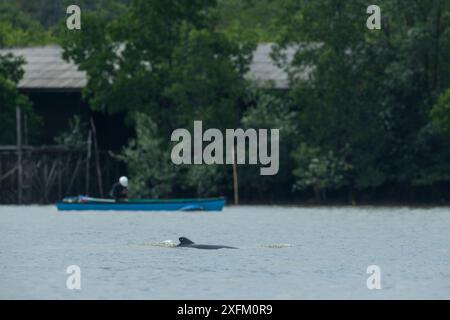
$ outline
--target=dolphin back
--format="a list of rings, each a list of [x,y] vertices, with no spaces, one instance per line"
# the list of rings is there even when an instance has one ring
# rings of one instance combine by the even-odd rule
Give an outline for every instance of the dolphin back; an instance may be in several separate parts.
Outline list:
[[[189,239],[185,237],[180,237],[179,239],[179,243],[180,242],[178,246],[187,246],[192,245],[195,243]]]
[[[224,249],[222,248],[229,249],[237,249],[236,247],[226,246],[218,245],[214,245],[198,244],[194,244],[189,246],[190,247],[200,249],[208,249],[212,250],[217,249]]]
[[[176,246],[181,247],[185,247],[201,249],[212,249],[210,250],[226,248],[227,249],[237,249],[239,248],[229,246],[217,245],[197,244],[185,237],[180,237],[179,239],[180,243]]]

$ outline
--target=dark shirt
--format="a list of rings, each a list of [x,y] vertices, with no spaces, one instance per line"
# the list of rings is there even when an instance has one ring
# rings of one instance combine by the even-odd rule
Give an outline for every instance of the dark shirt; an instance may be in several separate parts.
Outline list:
[[[117,200],[126,199],[127,197],[127,188],[123,187],[120,183],[115,183],[113,186],[111,191],[110,194],[111,197]]]

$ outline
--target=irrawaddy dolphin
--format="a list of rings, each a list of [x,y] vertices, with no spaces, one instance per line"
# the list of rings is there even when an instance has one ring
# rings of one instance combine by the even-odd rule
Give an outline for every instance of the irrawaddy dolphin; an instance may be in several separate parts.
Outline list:
[[[183,247],[201,249],[220,249],[224,248],[229,249],[239,249],[235,247],[234,247],[219,245],[212,245],[200,244],[196,244],[187,238],[183,237],[180,237],[179,239],[180,243],[176,246],[179,247]]]

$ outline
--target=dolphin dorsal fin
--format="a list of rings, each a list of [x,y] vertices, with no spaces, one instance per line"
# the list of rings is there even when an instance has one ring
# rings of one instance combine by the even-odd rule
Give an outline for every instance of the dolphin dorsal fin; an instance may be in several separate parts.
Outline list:
[[[184,237],[180,237],[179,240],[181,245],[187,245],[194,244],[194,242],[190,240],[189,239]]]

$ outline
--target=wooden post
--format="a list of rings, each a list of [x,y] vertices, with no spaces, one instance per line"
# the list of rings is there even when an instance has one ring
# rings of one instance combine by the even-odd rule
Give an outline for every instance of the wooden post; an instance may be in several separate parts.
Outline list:
[[[109,154],[105,153],[106,169],[106,177],[105,182],[106,180],[107,186],[108,186],[112,185],[111,180],[111,173],[110,166],[111,168],[110,162],[110,158]]]
[[[61,152],[58,157],[57,171],[58,179],[58,200],[61,200],[62,198],[62,156]],[[69,161],[68,164],[70,164]]]
[[[65,195],[70,195],[72,188],[73,185],[76,179],[77,183],[78,188],[80,185],[79,183],[80,179],[77,179],[78,175],[79,168],[82,163],[83,158],[81,154],[80,155],[76,163],[75,168],[73,171],[69,184],[65,193]],[[67,167],[70,168],[70,166]],[[70,165],[70,162],[69,163]]]
[[[98,184],[100,195],[102,197],[104,197],[103,187],[102,180],[102,176],[100,164],[99,154],[97,138],[96,129],[94,122],[92,116],[90,119],[93,135],[94,149],[96,165]]]
[[[42,202],[43,204],[48,203],[49,187],[49,177],[48,164],[47,153],[44,153],[42,157],[43,159],[43,195]]]
[[[2,190],[2,183],[3,169],[2,160],[2,156],[0,153],[0,190]],[[0,193],[0,203],[3,203],[3,200],[2,193]]]
[[[22,204],[23,181],[23,175],[22,177],[23,172],[22,163],[22,142],[21,115],[21,111],[19,107],[16,107],[16,120],[17,142],[17,167],[18,171],[17,176],[17,192],[18,196],[17,198],[18,204]]]
[[[24,135],[23,142],[24,140],[24,145],[27,146],[29,145],[28,132],[28,118],[27,113],[24,113],[23,117],[24,127]]]
[[[233,178],[234,196],[234,204],[237,205],[239,204],[238,182],[237,168],[236,159],[235,148],[233,144],[232,150],[233,164],[232,163],[233,169]]]
[[[89,194],[90,178],[90,162],[91,154],[92,136],[92,132],[93,131],[89,130],[87,145],[87,149],[86,166],[86,196],[90,195]]]

